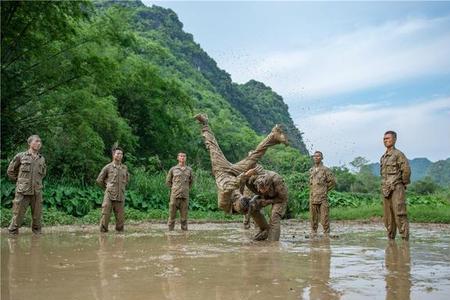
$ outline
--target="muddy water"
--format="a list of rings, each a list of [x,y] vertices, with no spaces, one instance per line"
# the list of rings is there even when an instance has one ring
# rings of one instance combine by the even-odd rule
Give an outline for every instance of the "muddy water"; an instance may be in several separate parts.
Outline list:
[[[334,224],[333,231],[337,236],[331,239],[320,238],[312,240],[306,238],[307,224],[290,222],[283,225],[283,234],[281,243],[250,242],[249,238],[255,231],[245,231],[237,224],[213,224],[191,225],[188,233],[177,232],[165,233],[165,226],[156,224],[129,226],[125,235],[112,234],[100,235],[93,226],[83,229],[70,227],[47,229],[45,234],[37,237],[26,232],[15,238],[10,238],[3,232],[1,238],[1,299],[163,299],[366,299],[450,299],[450,227],[442,225],[412,225],[412,240],[408,243],[387,243],[382,225],[347,223]]]

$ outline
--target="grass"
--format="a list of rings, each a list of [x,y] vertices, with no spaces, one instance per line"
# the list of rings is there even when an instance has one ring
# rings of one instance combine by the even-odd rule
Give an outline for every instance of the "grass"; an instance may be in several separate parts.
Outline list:
[[[450,206],[437,206],[416,205],[408,207],[408,218],[410,222],[423,223],[443,223],[450,224]],[[381,204],[374,204],[372,205],[368,205],[357,207],[336,207],[330,209],[330,220],[369,220],[373,218],[381,218],[383,215],[383,209]],[[300,219],[305,220],[309,219],[309,212],[302,212],[299,216]]]

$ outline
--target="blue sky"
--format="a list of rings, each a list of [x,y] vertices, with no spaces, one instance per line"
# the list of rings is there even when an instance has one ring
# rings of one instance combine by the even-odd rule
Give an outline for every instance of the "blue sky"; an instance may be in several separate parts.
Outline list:
[[[382,2],[378,3],[366,2],[236,2],[143,1],[148,5],[154,4],[172,9],[177,13],[186,31],[193,34],[195,40],[218,63],[219,67],[227,71],[235,82],[244,83],[251,79],[259,80],[270,86],[285,99],[295,123],[304,134],[305,142],[310,150],[321,149],[325,156],[325,164],[340,165],[347,163],[357,156],[363,156],[372,161],[377,161],[384,150],[381,139],[385,130],[396,130],[399,136],[397,145],[409,158],[427,157],[434,161],[450,157],[450,2]]]

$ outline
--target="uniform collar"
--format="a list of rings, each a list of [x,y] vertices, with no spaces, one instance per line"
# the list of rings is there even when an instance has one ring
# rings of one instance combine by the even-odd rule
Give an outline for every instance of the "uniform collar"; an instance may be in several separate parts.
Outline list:
[[[33,155],[29,149],[26,151],[26,155],[30,156],[34,156]],[[41,155],[39,152],[36,154],[36,157],[39,157],[40,159]]]
[[[384,156],[388,156],[392,155],[393,151],[396,150],[395,146],[390,150],[386,149]]]

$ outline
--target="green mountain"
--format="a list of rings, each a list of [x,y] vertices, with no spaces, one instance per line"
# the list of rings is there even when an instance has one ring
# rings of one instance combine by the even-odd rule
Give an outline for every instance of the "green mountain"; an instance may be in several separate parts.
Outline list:
[[[210,169],[209,157],[202,140],[199,126],[191,117],[196,113],[206,111],[225,156],[231,161],[242,159],[277,122],[283,124],[289,133],[292,146],[281,151],[269,151],[265,157],[269,167],[275,169],[301,165],[292,162],[307,153],[300,131],[295,128],[283,99],[262,83],[251,81],[243,85],[233,83],[229,74],[219,68],[216,63],[194,40],[193,36],[183,30],[183,26],[174,11],[156,6],[147,7],[138,1],[48,1],[6,1],[1,5],[1,59],[1,133],[2,139],[1,148],[2,170],[15,153],[26,148],[26,138],[32,134],[39,134],[43,141],[43,153],[47,158],[49,174],[55,178],[92,182],[104,163],[109,160],[111,146],[117,142],[125,148],[127,163],[134,167],[165,169],[175,163],[176,152],[187,151],[190,163],[205,169]]]
[[[134,15],[134,27],[144,36],[151,39],[170,51],[179,63],[184,62],[170,70],[185,73],[187,64],[189,65],[191,74],[200,75],[202,79],[207,81],[204,86],[223,97],[258,134],[267,134],[275,124],[279,123],[284,125],[288,131],[292,146],[298,149],[304,154],[308,154],[302,138],[302,134],[294,124],[288,111],[288,106],[284,103],[283,98],[262,83],[252,80],[243,85],[233,83],[229,74],[225,71],[218,68],[217,64],[194,40],[193,36],[183,31],[183,25],[172,10],[159,7],[155,5],[151,7],[139,6]],[[202,108],[202,103],[198,103],[199,108]],[[154,62],[160,64],[159,60]]]
[[[415,158],[409,161],[410,165],[412,174],[411,175],[411,180],[412,182],[424,179],[426,177],[431,177],[433,181],[440,185],[444,186],[448,186],[450,183],[450,158],[433,162],[426,158]],[[374,163],[368,165],[374,175],[379,176],[380,163]]]

